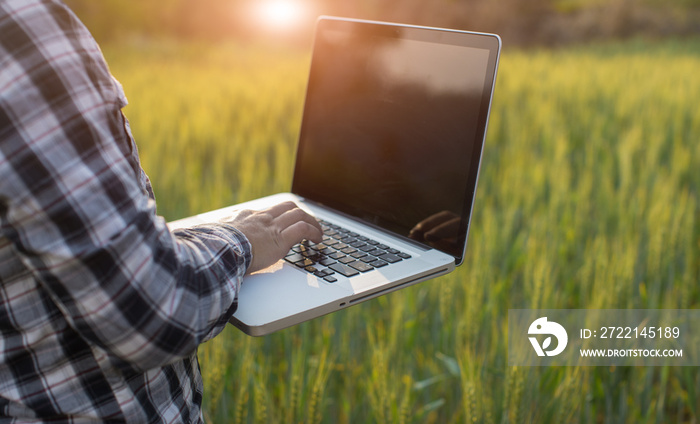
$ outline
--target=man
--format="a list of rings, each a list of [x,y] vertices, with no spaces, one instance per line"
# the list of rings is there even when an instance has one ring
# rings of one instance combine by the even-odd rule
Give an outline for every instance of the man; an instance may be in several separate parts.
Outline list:
[[[301,239],[321,240],[319,223],[292,204],[283,204],[262,212],[244,212],[233,221],[170,232],[163,219],[157,216],[150,183],[141,168],[128,123],[120,111],[127,103],[120,86],[111,76],[98,47],[88,31],[60,0],[0,0],[0,423],[13,422],[91,423],[96,422],[201,422],[202,383],[196,356],[198,345],[220,333],[237,307],[237,294],[244,274],[273,264]]]

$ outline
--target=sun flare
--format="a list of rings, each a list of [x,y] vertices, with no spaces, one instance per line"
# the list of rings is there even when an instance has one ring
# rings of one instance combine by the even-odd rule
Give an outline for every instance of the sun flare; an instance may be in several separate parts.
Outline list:
[[[268,26],[277,29],[282,29],[294,26],[302,19],[304,12],[304,8],[298,1],[292,0],[264,0],[259,3],[258,12],[259,18]]]

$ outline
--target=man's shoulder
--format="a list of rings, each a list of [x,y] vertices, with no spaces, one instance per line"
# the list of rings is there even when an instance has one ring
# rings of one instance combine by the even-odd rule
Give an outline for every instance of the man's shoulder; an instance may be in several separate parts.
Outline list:
[[[23,98],[33,104],[39,99],[45,104],[53,103],[59,96],[84,97],[80,102],[86,105],[102,103],[115,104],[119,108],[125,106],[126,100],[120,87],[114,80],[98,45],[88,30],[68,7],[58,0],[0,0],[0,31],[3,35],[0,40],[0,103],[13,108],[22,108]],[[33,99],[26,94],[31,92],[38,93]],[[22,110],[11,115],[23,117]]]

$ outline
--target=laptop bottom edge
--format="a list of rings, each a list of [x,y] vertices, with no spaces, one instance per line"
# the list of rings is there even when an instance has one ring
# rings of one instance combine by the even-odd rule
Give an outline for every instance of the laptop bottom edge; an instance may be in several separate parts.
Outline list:
[[[258,337],[267,335],[293,326],[349,307],[416,284],[448,274],[456,268],[452,265],[428,272],[427,274],[413,277],[390,286],[381,286],[374,290],[370,290],[335,300],[312,309],[308,309],[296,315],[290,316],[271,322],[258,325],[244,322],[234,316],[229,322],[245,333],[249,335]]]

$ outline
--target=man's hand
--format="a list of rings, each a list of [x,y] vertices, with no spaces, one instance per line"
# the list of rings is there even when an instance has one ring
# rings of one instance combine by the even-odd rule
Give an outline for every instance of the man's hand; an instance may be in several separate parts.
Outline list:
[[[292,202],[285,202],[262,211],[243,210],[232,219],[221,220],[239,229],[248,239],[252,246],[252,263],[247,273],[251,273],[266,268],[285,256],[294,245],[305,239],[320,243],[323,236],[322,229],[316,219],[298,207]]]

